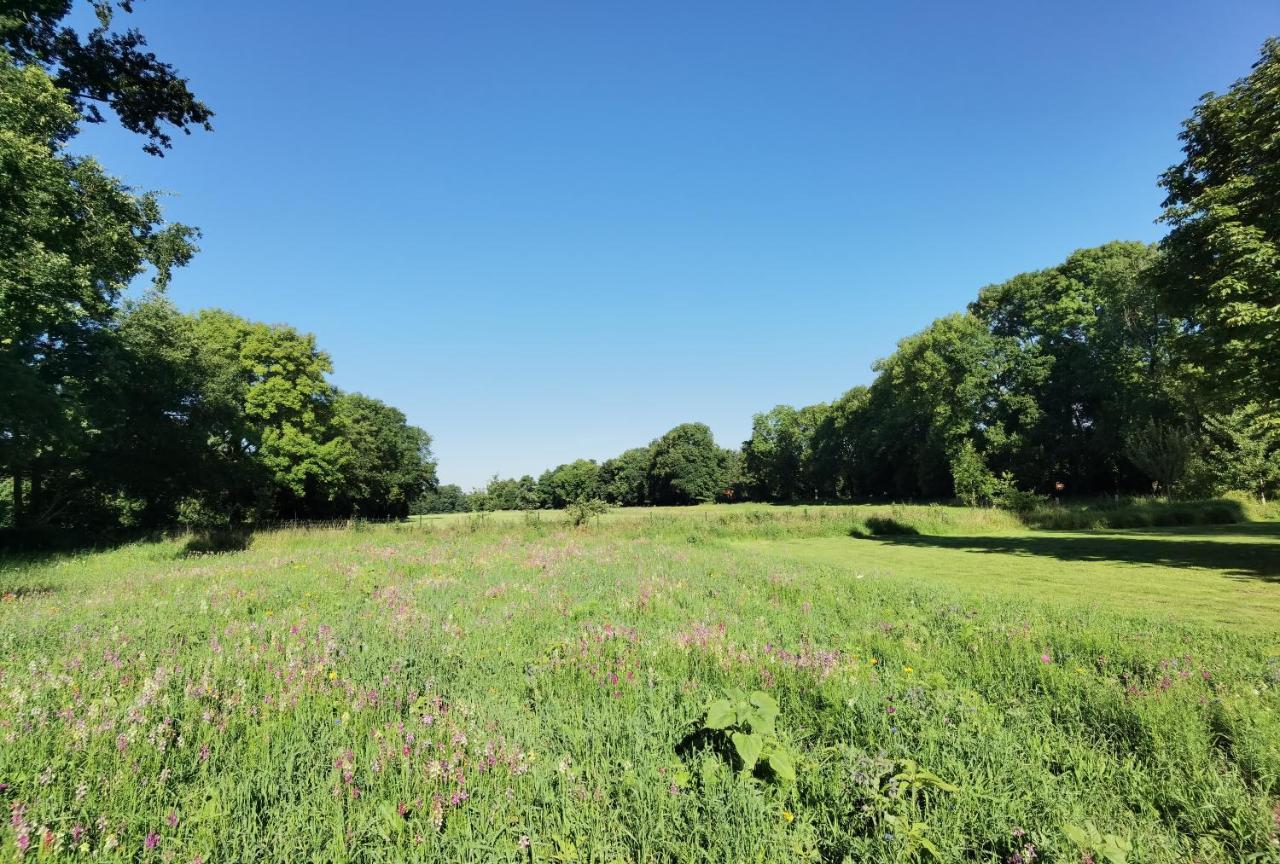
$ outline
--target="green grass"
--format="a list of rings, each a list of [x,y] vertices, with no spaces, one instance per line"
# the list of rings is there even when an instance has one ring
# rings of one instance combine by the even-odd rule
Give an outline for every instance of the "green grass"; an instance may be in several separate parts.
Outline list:
[[[411,525],[259,533],[245,551],[192,556],[183,541],[131,545],[104,552],[0,558],[0,801],[11,815],[0,831],[0,857],[41,854],[69,860],[190,861],[907,861],[927,854],[896,819],[904,816],[947,862],[1006,862],[1034,843],[1041,861],[1081,862],[1064,827],[1089,823],[1133,842],[1132,862],[1275,862],[1280,784],[1280,660],[1275,649],[1277,533],[1275,524],[1133,532],[1033,533],[980,510],[889,511],[943,532],[855,540],[848,532],[881,513],[847,508],[714,508],[608,515],[584,531],[569,531],[555,515],[430,518]],[[734,687],[765,690],[780,702],[779,735],[798,758],[795,784],[739,773],[727,743],[700,729],[706,705]],[[955,787],[913,786],[900,776],[913,761]]]
[[[1280,522],[1237,525],[1094,532],[1021,532],[1016,534],[908,535],[861,539],[837,537],[741,542],[749,553],[838,568],[893,581],[940,586],[983,600],[994,593],[1040,600],[1047,604],[1078,604],[1134,616],[1154,616],[1170,621],[1228,627],[1269,640],[1280,650]]]

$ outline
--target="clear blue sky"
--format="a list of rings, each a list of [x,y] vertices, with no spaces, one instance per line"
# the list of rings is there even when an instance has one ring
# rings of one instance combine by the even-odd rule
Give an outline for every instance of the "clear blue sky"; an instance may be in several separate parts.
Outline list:
[[[723,445],[736,446],[749,432],[751,413],[782,403],[824,402],[871,378],[870,364],[933,318],[963,307],[982,285],[1057,262],[1073,249],[1116,239],[1158,239],[1156,174],[1178,158],[1177,129],[1199,95],[1245,74],[1265,36],[1280,32],[1276,2],[771,2],[297,2],[149,0],[132,17],[162,57],[173,60],[217,113],[215,132],[179,139],[167,159],[153,159],[116,126],[93,129],[76,144],[137,186],[169,190],[168,213],[203,228],[202,254],[174,280],[170,296],[186,310],[214,306],[315,332],[336,365],[335,383],[394,403],[434,435],[442,480],[472,487],[491,474],[534,473],[576,457],[606,458],[685,421],[706,421]]]

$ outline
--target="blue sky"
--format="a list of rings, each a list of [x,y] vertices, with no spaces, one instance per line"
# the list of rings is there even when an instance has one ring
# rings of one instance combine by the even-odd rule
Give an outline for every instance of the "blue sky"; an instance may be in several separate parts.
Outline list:
[[[335,361],[335,383],[392,402],[434,435],[442,480],[471,487],[491,475],[533,473],[577,457],[606,458],[688,420],[706,421],[724,446],[736,446],[749,432],[751,414],[778,404],[826,401],[871,378],[870,366],[901,338],[971,300],[980,287],[1110,239],[1157,240],[1158,172],[1178,159],[1177,129],[1199,95],[1245,74],[1265,36],[1280,33],[1280,6],[1267,2],[869,3],[365,2],[139,2],[133,21],[217,112],[215,133],[181,137],[165,160],[144,156],[139,142],[114,126],[91,129],[75,144],[139,187],[167,190],[167,213],[203,229],[202,253],[173,283],[170,296],[186,310],[212,306],[314,332]]]

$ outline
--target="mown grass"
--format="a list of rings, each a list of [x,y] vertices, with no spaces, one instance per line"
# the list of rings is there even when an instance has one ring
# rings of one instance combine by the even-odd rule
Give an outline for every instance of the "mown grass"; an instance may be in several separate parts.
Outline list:
[[[910,816],[944,861],[1008,862],[1034,848],[1039,860],[1081,862],[1063,828],[1088,822],[1133,841],[1132,862],[1280,861],[1276,840],[1280,781],[1280,659],[1264,633],[1280,589],[1271,579],[1276,535],[1268,524],[1209,531],[1050,535],[998,524],[978,533],[959,523],[989,516],[950,514],[946,534],[852,539],[852,514],[814,515],[780,517],[650,514],[644,519],[609,516],[577,532],[551,517],[432,520],[424,525],[259,533],[244,551],[194,556],[182,541],[132,545],[101,553],[4,559],[0,577],[0,799],[11,815],[0,835],[0,854],[129,861],[904,861],[926,854],[890,817]],[[696,735],[705,705],[731,687],[766,690],[780,701],[779,732],[800,757],[795,785],[739,775],[722,750]],[[911,759],[957,788],[913,790],[898,776]],[[1158,583],[1171,602],[1154,603]]]

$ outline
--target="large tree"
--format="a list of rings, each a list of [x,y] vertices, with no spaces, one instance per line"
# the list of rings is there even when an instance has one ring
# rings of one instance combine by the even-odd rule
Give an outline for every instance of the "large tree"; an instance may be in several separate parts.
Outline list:
[[[829,406],[820,404],[797,409],[787,405],[780,405],[767,412],[758,413],[753,417],[752,437],[742,445],[743,466],[753,497],[769,500],[784,501],[816,498],[823,484],[814,465],[814,434],[825,418]]]
[[[1154,248],[1140,243],[1113,242],[1097,248],[1079,250],[1055,267],[1022,274],[983,289],[970,309],[996,339],[1003,340],[1014,371],[1004,398],[1021,398],[1036,407],[1020,414],[1030,422],[1017,430],[1016,446],[1006,448],[1000,468],[1012,470],[1027,486],[1041,487],[1054,481],[1064,481],[1072,491],[1091,493],[1113,491],[1117,484],[1131,486],[1139,477],[1123,455],[1125,430],[1140,418],[1169,415],[1185,375],[1178,375],[1170,355],[1173,322],[1159,311],[1145,279],[1157,256]]]
[[[1280,411],[1280,205],[1280,41],[1268,38],[1250,75],[1235,82],[1225,94],[1206,93],[1182,128],[1184,160],[1166,171],[1159,180],[1167,193],[1163,218],[1171,230],[1161,244],[1163,258],[1156,281],[1168,310],[1187,322],[1180,342],[1206,372],[1206,396],[1225,409],[1254,399],[1273,415]]]
[[[606,460],[600,467],[600,484],[603,496],[612,503],[623,506],[638,506],[648,502],[649,477],[653,462],[653,453],[651,447],[630,448],[613,459]]]
[[[70,156],[64,148],[76,131],[77,114],[46,73],[37,66],[20,67],[0,51],[0,213],[0,463],[13,482],[14,520],[19,524],[42,515],[41,494],[49,489],[45,471],[69,475],[95,429],[86,408],[108,370],[97,360],[122,291],[150,266],[158,286],[165,285],[173,268],[186,262],[194,252],[192,229],[177,224],[165,227],[155,195],[137,193],[109,175],[94,160]]]
[[[341,510],[360,515],[384,517],[408,515],[410,504],[436,485],[436,465],[431,452],[431,436],[423,430],[408,424],[403,412],[378,400],[356,393],[341,393],[335,400],[336,431],[346,442],[347,455],[341,484],[336,497]]]
[[[654,456],[651,474],[651,500],[658,504],[688,504],[713,501],[725,492],[731,466],[725,454],[715,443],[710,428],[700,423],[686,423],[673,428],[656,441],[652,447]]]

